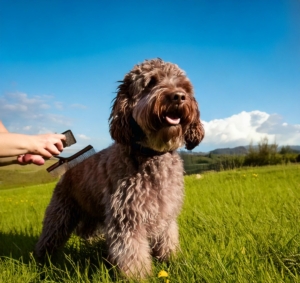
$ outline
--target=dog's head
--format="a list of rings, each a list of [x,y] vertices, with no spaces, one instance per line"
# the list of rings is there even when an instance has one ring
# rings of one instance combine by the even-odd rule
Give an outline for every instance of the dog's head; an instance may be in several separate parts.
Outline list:
[[[137,143],[144,147],[160,152],[165,152],[174,150],[185,144],[187,149],[191,150],[200,143],[204,136],[204,130],[200,120],[200,115],[197,103],[194,96],[192,84],[181,69],[176,65],[171,63],[165,62],[159,59],[145,61],[141,64],[135,66],[130,72],[125,75],[124,79],[118,87],[118,92],[113,104],[110,119],[110,133],[113,139],[117,142],[126,145],[131,145]]]

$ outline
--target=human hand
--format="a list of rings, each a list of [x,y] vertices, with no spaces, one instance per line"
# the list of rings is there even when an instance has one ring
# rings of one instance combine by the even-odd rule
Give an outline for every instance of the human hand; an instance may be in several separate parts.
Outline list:
[[[26,154],[24,155],[19,155],[17,158],[17,160],[20,165],[24,165],[31,164],[39,165],[39,166],[44,164],[45,162],[44,158],[43,157],[39,155]]]
[[[49,158],[53,156],[54,155],[58,155],[63,149],[63,145],[62,140],[66,140],[66,139],[65,135],[61,134],[44,134],[42,135],[28,136],[30,140],[28,148],[28,152],[33,155],[39,155],[45,158]],[[36,160],[36,156],[34,159]]]

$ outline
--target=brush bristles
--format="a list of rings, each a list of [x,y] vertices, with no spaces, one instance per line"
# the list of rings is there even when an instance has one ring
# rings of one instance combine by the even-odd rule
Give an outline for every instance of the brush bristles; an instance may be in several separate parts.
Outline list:
[[[76,166],[76,165],[80,163],[94,154],[95,154],[95,151],[93,147],[89,145],[87,147],[73,155],[67,158],[65,158],[63,163],[60,161],[47,168],[47,170],[51,175],[55,177],[59,177],[63,175],[66,171]]]
[[[67,160],[67,165],[68,169],[71,169],[72,168],[89,157],[94,154],[95,154],[95,152],[94,148],[92,148],[90,149],[69,162]]]
[[[56,167],[57,168],[51,169],[50,166],[47,170],[49,174],[50,173],[53,177],[59,177],[63,175],[68,169],[67,163],[63,163]],[[48,170],[49,169],[51,170]]]

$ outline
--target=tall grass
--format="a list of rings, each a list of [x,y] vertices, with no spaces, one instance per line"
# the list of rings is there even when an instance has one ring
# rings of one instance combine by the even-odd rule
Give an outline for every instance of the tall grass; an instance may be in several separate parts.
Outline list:
[[[299,230],[300,208],[300,166],[281,167],[268,167],[207,174],[199,181],[193,177],[186,177],[187,198],[180,220],[182,235],[183,252],[186,258],[190,258],[189,264],[195,276],[195,280],[190,282],[199,282],[200,277],[204,282],[299,282],[300,258],[299,247],[300,239]]]
[[[185,177],[186,196],[184,206],[179,219],[181,246],[181,252],[168,264],[153,263],[154,273],[146,282],[163,282],[162,278],[157,278],[157,273],[163,269],[169,272],[169,282],[300,282],[300,239],[299,230],[300,208],[300,166],[291,165],[255,168],[246,168],[229,171],[205,173],[201,177],[194,175]],[[66,246],[48,266],[37,266],[31,253],[41,230],[41,222],[54,185],[52,184],[0,191],[0,282],[128,282],[121,278],[113,267],[107,265],[105,259],[105,247],[101,242],[95,247],[91,246],[74,236],[68,242]]]

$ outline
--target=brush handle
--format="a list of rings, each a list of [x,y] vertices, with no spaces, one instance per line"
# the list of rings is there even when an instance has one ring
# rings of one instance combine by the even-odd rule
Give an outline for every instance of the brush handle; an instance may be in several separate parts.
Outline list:
[[[71,130],[68,130],[62,133],[63,134],[66,136],[66,140],[62,140],[63,145],[64,147],[68,147],[76,143],[77,142]]]

